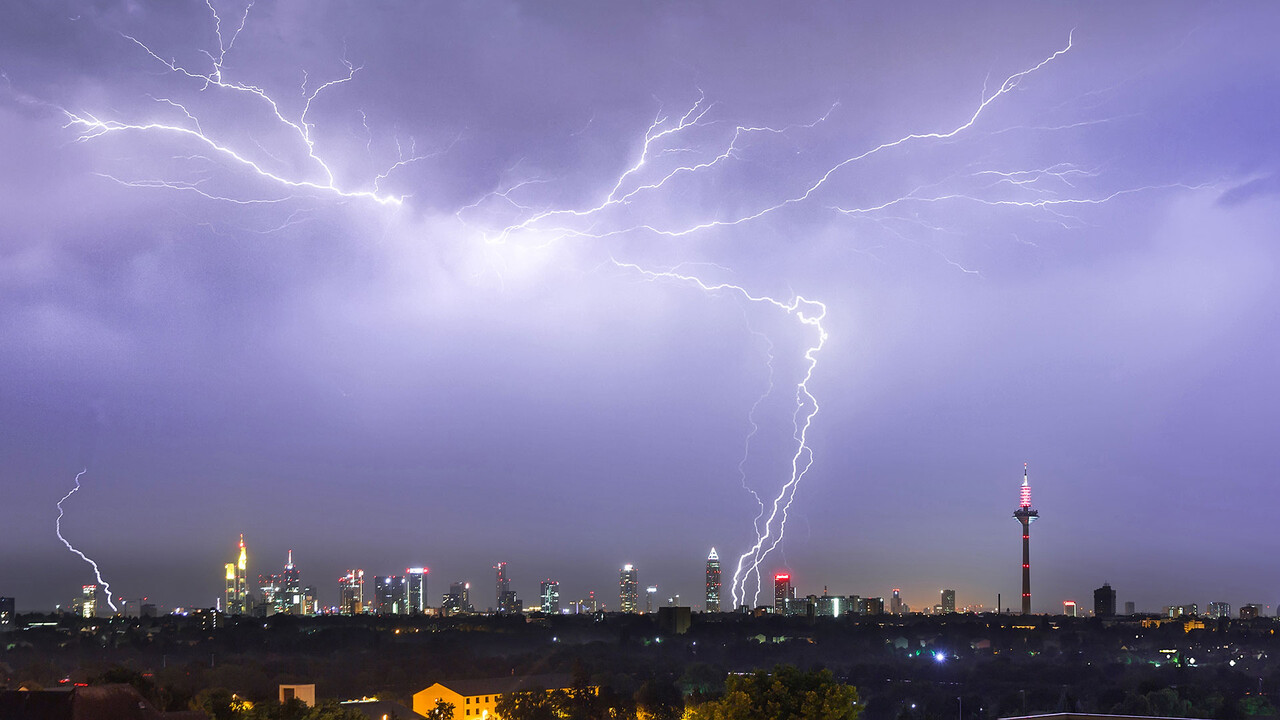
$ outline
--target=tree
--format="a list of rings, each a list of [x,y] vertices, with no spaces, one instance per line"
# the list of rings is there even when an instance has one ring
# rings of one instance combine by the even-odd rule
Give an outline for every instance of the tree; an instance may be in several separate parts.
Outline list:
[[[495,705],[495,714],[503,720],[555,720],[559,719],[558,706],[558,698],[544,690],[530,690],[513,692],[502,695]]]
[[[452,720],[455,705],[447,702],[439,697],[436,701],[435,706],[425,713],[427,720]]]
[[[692,708],[691,715],[695,720],[856,720],[861,712],[856,688],[837,682],[829,670],[803,672],[792,666],[776,666],[772,672],[759,671],[747,676],[730,676],[726,683],[726,693],[723,698]]]

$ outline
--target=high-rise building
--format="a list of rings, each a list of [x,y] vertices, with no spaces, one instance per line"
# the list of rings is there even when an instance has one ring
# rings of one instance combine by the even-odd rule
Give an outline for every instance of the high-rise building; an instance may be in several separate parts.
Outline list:
[[[705,590],[705,612],[713,613],[721,611],[720,595],[721,591],[721,571],[720,562],[716,550],[712,548],[706,561],[705,578],[706,585]]]
[[[1020,522],[1022,529],[1022,597],[1021,610],[1022,614],[1031,614],[1031,605],[1030,563],[1029,548],[1029,525],[1038,518],[1038,513],[1032,506],[1027,467],[1024,462],[1024,476],[1020,491],[1020,498],[1019,507],[1012,516]]]
[[[941,600],[940,604],[942,613],[956,613],[956,608],[955,589],[943,589],[941,592]]]
[[[1108,583],[1104,582],[1103,586],[1094,591],[1094,617],[1107,618],[1116,616],[1116,592]]]
[[[300,581],[300,572],[294,563],[292,557],[292,550],[289,549],[286,564],[280,576],[280,593],[277,612],[299,615],[308,613],[305,607],[305,593]]]
[[[408,583],[405,576],[374,576],[374,588],[377,613],[381,615],[401,615],[408,614]]]
[[[7,632],[14,629],[15,621],[15,600],[11,597],[0,597],[0,632]]]
[[[456,582],[450,584],[449,592],[443,596],[442,607],[444,614],[449,615],[474,612],[470,599],[470,584],[466,582]]]
[[[1260,607],[1258,604],[1247,604],[1241,606],[1239,610],[1239,619],[1244,620],[1256,619],[1261,616]]]
[[[239,542],[239,552],[237,560],[233,563],[225,563],[225,579],[224,612],[229,615],[239,615],[248,613],[250,609],[250,604],[247,579],[247,550],[242,533]]]
[[[348,571],[346,575],[339,578],[339,613],[345,615],[356,615],[364,612],[364,596],[363,592],[364,580],[364,574],[362,569],[354,569]]]
[[[657,586],[648,586],[646,589],[646,608],[645,613],[650,615],[653,611],[653,602],[658,590]]]
[[[540,587],[540,600],[542,612],[546,614],[557,615],[561,613],[559,585],[558,581],[548,579],[541,582]]]
[[[79,600],[79,613],[82,618],[93,618],[97,617],[97,584],[83,585],[82,590]]]
[[[412,567],[406,569],[407,593],[407,613],[412,614],[421,614],[425,612],[427,607],[427,581],[429,570],[425,567]]]
[[[638,609],[638,589],[637,570],[633,565],[628,563],[623,566],[620,572],[620,611],[626,613],[636,613]]]
[[[890,604],[890,613],[894,615],[899,615],[903,614],[903,603],[901,597],[899,588],[893,588]]]
[[[791,578],[789,573],[776,573],[774,577],[774,588],[775,592],[774,603],[774,612],[781,614],[786,611],[786,604],[787,600],[795,598],[795,591],[791,584]]]
[[[1125,614],[1131,616],[1136,614],[1136,605],[1134,601],[1126,601],[1124,605]]]
[[[495,608],[499,613],[510,611],[504,607],[504,597],[510,590],[510,586],[509,579],[507,575],[507,562],[499,562],[493,568],[496,572],[496,579]]]
[[[1077,603],[1073,600],[1065,600],[1063,603],[1063,614],[1068,617],[1078,617],[1078,612]]]
[[[1208,603],[1207,613],[1210,617],[1215,619],[1228,618],[1231,616],[1231,605],[1225,602],[1217,601]]]

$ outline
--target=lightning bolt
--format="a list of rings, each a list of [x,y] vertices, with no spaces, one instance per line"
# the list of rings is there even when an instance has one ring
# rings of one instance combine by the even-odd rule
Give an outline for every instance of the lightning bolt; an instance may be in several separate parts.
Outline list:
[[[55,524],[55,529],[57,536],[70,552],[78,556],[92,567],[96,580],[103,588],[107,602],[113,612],[118,612],[118,607],[113,603],[110,585],[103,577],[97,563],[74,546],[61,533],[61,521],[64,515],[63,503],[81,489],[80,478],[87,473],[87,468],[80,471],[75,477],[75,486],[56,503],[58,513]]]
[[[744,574],[750,573],[758,575],[760,565],[778,545],[784,535],[789,510],[798,487],[813,463],[813,452],[808,443],[808,432],[820,408],[816,398],[808,388],[818,364],[818,355],[829,337],[822,323],[827,311],[825,304],[796,294],[790,301],[782,301],[769,296],[753,294],[741,286],[730,283],[709,283],[695,276],[669,271],[650,270],[633,263],[610,259],[615,266],[632,271],[651,281],[665,279],[693,285],[708,294],[731,293],[749,302],[773,306],[814,331],[815,339],[804,351],[805,370],[795,389],[795,408],[793,419],[795,449],[791,459],[791,474],[771,503],[769,512],[762,525],[757,517],[757,539],[751,548],[740,556],[735,570],[732,591],[735,608],[745,597]],[[756,596],[759,592],[758,578]]]
[[[794,137],[827,122],[841,107],[838,101],[813,121],[776,127],[724,121],[714,117],[717,106],[703,92],[681,112],[658,110],[639,137],[638,150],[580,207],[555,207],[530,198],[548,180],[541,177],[510,178],[520,161],[503,173],[501,186],[453,212],[454,218],[480,242],[495,245],[522,241],[540,248],[566,238],[601,240],[634,234],[681,240],[713,229],[741,226],[830,194],[834,178],[873,157],[914,144],[955,142],[968,135],[997,102],[1014,92],[1027,78],[1074,49],[1072,32],[1063,47],[990,88],[985,81],[976,105],[939,129],[896,134],[837,160],[828,160],[789,189],[746,201],[743,209],[723,217],[698,214],[662,225],[643,215],[649,201],[685,208],[680,192],[689,184],[748,161],[756,143]],[[354,182],[320,152],[309,116],[319,97],[355,80],[361,68],[342,58],[346,72],[311,87],[307,75],[291,105],[264,88],[229,77],[223,66],[248,20],[253,3],[248,3],[228,38],[213,0],[204,0],[212,15],[217,51],[202,51],[210,66],[197,70],[166,59],[137,37],[121,35],[168,74],[188,83],[193,91],[244,102],[289,140],[285,147],[245,147],[187,103],[155,97],[157,116],[129,119],[61,109],[67,127],[84,144],[117,134],[175,140],[193,152],[173,159],[198,170],[191,178],[123,178],[103,172],[102,177],[129,187],[192,193],[214,202],[271,207],[309,197],[365,201],[391,208],[402,206],[410,196],[382,189],[394,173],[449,150],[419,155],[413,142],[406,154],[397,138],[395,159],[370,176]],[[735,606],[761,593],[760,566],[782,542],[795,494],[815,461],[808,433],[820,409],[810,385],[829,334],[823,326],[827,305],[797,294],[787,301],[751,292],[740,284],[708,282],[689,272],[651,269],[610,257],[613,266],[648,281],[684,284],[709,295],[729,295],[785,314],[813,336],[803,353],[803,372],[795,384],[790,473],[776,494],[767,497],[748,487],[745,464],[759,427],[754,418],[760,405],[774,390],[773,344],[768,347],[769,387],[748,412],[749,430],[738,467],[739,479],[758,504],[753,543],[738,559],[731,587]],[[1124,195],[1159,189],[1198,187],[1178,184],[1139,187],[1094,194],[1079,191],[1078,185],[1100,173],[1067,162],[1033,168],[979,167],[894,197],[828,200],[820,207],[843,218],[869,221],[912,243],[896,226],[905,222],[940,232],[914,211],[962,203],[1035,212],[1066,228],[1082,222],[1067,213],[1071,208],[1105,203]],[[1015,131],[1063,131],[1117,119],[1108,118],[1063,124],[1005,128],[986,133],[990,136]],[[248,178],[273,193],[228,192],[224,185]],[[365,154],[372,154],[374,144],[368,116],[359,110]],[[929,248],[959,271],[976,275],[979,271]],[[273,231],[304,220],[297,209]],[[298,168],[283,159],[286,152],[305,159]],[[586,132],[595,115],[573,136]]]

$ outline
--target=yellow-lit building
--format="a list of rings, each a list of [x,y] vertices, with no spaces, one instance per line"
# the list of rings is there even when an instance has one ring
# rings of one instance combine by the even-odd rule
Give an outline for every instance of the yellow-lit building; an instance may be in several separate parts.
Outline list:
[[[248,603],[247,563],[247,551],[242,533],[239,542],[239,553],[236,563],[225,563],[225,579],[224,612],[229,615],[247,614],[250,610]]]
[[[567,675],[535,675],[531,676],[453,680],[435,684],[413,695],[412,708],[414,712],[425,715],[436,706],[438,699],[454,705],[453,720],[485,720],[497,717],[495,710],[498,701],[506,694],[523,691],[542,690],[549,692],[570,689],[571,677]],[[596,693],[599,689],[592,687],[591,692]]]

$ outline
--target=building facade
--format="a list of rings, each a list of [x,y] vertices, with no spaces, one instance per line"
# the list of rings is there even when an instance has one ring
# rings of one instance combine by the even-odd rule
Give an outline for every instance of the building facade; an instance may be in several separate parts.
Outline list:
[[[712,548],[706,561],[705,576],[705,603],[704,608],[705,612],[713,613],[721,611],[721,571],[720,562],[716,550]]]
[[[540,583],[540,600],[542,613],[556,615],[561,613],[559,582],[551,579],[546,579]]]
[[[1094,591],[1094,616],[1104,618],[1116,616],[1116,592],[1108,583],[1104,583],[1104,585]]]
[[[634,565],[628,563],[623,566],[620,572],[619,590],[620,606],[620,611],[626,613],[638,613],[638,586],[637,571]]]
[[[941,597],[940,604],[942,613],[956,613],[956,594],[954,589],[945,589],[941,591]]]
[[[795,598],[795,591],[791,583],[791,576],[787,573],[776,573],[774,577],[774,612],[781,614],[785,613],[787,608],[787,601]]]
[[[408,582],[405,576],[374,576],[375,605],[377,613],[381,615],[405,615],[409,613],[408,606]]]
[[[226,563],[224,567],[225,575],[224,612],[229,615],[239,615],[248,613],[251,609],[249,597],[247,577],[247,550],[242,533],[239,542],[239,553],[236,561],[232,563]]]
[[[424,567],[412,567],[406,569],[407,593],[407,609],[409,614],[424,614],[427,608],[427,579],[430,571]]]
[[[362,569],[352,569],[339,579],[339,600],[338,609],[340,614],[347,615],[354,615],[363,613],[365,609],[364,600],[364,574]]]

